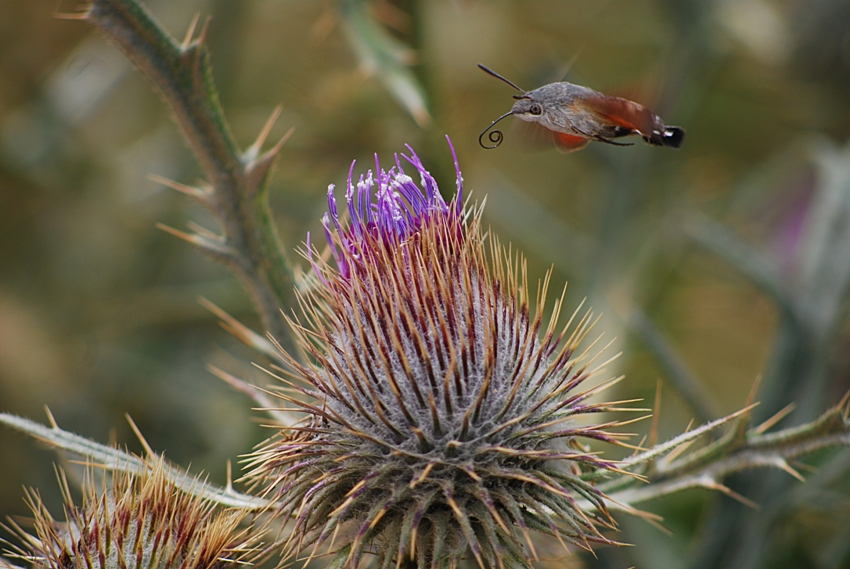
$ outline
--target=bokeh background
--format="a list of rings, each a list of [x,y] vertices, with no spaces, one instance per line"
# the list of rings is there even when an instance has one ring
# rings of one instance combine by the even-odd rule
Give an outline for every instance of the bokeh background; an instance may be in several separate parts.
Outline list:
[[[277,104],[284,108],[272,136],[297,127],[281,156],[271,187],[272,206],[287,250],[293,252],[308,231],[318,232],[328,183],[342,184],[352,158],[365,167],[412,144],[448,193],[454,189],[453,168],[443,135],[450,134],[474,200],[488,199],[484,217],[501,239],[526,253],[533,282],[553,266],[555,291],[569,281],[567,307],[586,298],[603,317],[597,329],[624,352],[612,371],[628,375],[618,395],[654,399],[657,382],[662,383],[661,437],[742,407],[757,377],[762,377],[756,419],[766,419],[792,402],[797,407],[779,426],[811,420],[850,388],[850,327],[845,316],[850,273],[850,3],[846,0],[450,0],[152,0],[147,3],[166,28],[180,38],[196,13],[212,16],[209,39],[220,97],[237,140],[246,148]],[[247,297],[231,274],[154,226],[159,222],[183,229],[190,220],[215,229],[206,211],[146,178],[152,173],[186,183],[196,183],[199,171],[158,97],[117,51],[82,23],[55,19],[54,12],[75,9],[74,4],[5,0],[0,3],[0,409],[40,420],[47,405],[63,428],[141,451],[123,415],[130,414],[155,450],[223,484],[226,460],[236,461],[267,435],[250,402],[204,369],[210,362],[251,381],[267,381],[250,363],[260,359],[223,331],[197,298],[207,298],[252,326],[258,324]],[[638,545],[540,562],[545,567],[744,568],[850,568],[850,510],[847,453],[826,453],[806,461],[816,468],[805,487],[786,475],[761,472],[732,478],[730,485],[762,506],[756,511],[719,494],[691,491],[646,506],[664,517],[669,534],[638,520],[622,519],[621,539]],[[639,100],[688,133],[681,151],[635,145],[626,149],[594,144],[580,153],[522,152],[506,128],[506,144],[495,151],[479,148],[478,133],[511,106],[513,90],[475,68],[480,61],[529,89],[561,78]],[[0,514],[24,515],[22,486],[37,486],[56,511],[55,454],[4,428],[0,433]]]

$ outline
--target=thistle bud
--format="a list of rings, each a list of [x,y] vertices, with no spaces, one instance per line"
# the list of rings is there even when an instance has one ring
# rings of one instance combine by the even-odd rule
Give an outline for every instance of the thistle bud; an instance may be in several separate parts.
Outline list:
[[[279,514],[292,519],[295,549],[326,547],[336,551],[336,566],[356,568],[368,552],[379,567],[455,568],[463,557],[474,558],[481,567],[527,567],[535,556],[531,533],[536,531],[589,549],[591,543],[614,543],[601,532],[613,526],[603,494],[582,474],[616,466],[587,451],[580,439],[614,440],[608,424],[582,425],[575,418],[608,409],[608,404],[587,401],[593,391],[578,388],[599,369],[591,369],[593,358],[576,350],[590,329],[590,313],[561,329],[557,324],[560,301],[544,326],[545,284],[531,307],[524,261],[507,251],[481,228],[480,210],[464,206],[462,177],[453,150],[458,192],[448,203],[416,154],[409,148],[388,171],[379,166],[355,181],[352,168],[345,193],[347,216],[338,213],[331,186],[324,224],[335,267],[310,254],[319,285],[302,297],[303,320],[293,323],[310,364],[302,365],[290,357],[299,396],[280,394],[309,417],[303,423],[281,431],[254,453],[252,475],[264,481],[280,506]]]
[[[80,506],[75,506],[65,476],[60,471],[60,484],[64,498],[65,522],[55,521],[35,491],[28,492],[27,501],[34,515],[34,536],[17,527],[17,532],[24,543],[17,556],[30,561],[35,569],[237,569],[249,565],[255,553],[255,539],[246,529],[238,527],[242,516],[238,511],[219,511],[208,501],[177,489],[167,480],[164,460],[156,459],[150,463],[150,470],[141,474],[113,473],[109,483],[95,484],[92,471],[88,473]]]

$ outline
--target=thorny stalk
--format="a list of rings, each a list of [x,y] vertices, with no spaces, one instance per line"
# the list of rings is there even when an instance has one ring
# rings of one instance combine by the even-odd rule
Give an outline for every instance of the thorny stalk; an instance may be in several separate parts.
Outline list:
[[[840,403],[812,422],[772,432],[765,432],[767,426],[773,423],[770,419],[760,426],[748,427],[752,407],[678,436],[624,461],[622,467],[627,471],[646,477],[647,485],[624,477],[600,485],[614,501],[631,506],[691,488],[703,488],[720,491],[747,502],[746,497],[737,496],[723,484],[724,478],[734,473],[757,468],[773,468],[781,470],[802,481],[804,477],[791,466],[791,461],[829,447],[850,446],[850,393]],[[718,428],[725,423],[733,423],[733,428],[723,436],[691,452],[682,453],[697,439]]]
[[[280,245],[268,204],[267,185],[274,161],[289,135],[285,135],[271,150],[261,154],[261,149],[277,116],[275,112],[253,145],[246,151],[240,152],[227,125],[213,80],[206,38],[208,23],[203,25],[199,34],[195,37],[195,23],[190,27],[182,43],[177,43],[154,19],[150,13],[134,0],[94,0],[81,13],[63,14],[63,18],[83,20],[96,27],[121,49],[162,95],[174,119],[197,158],[206,178],[206,184],[197,187],[157,178],[159,182],[186,194],[210,210],[221,223],[222,235],[206,232],[187,233],[167,227],[163,229],[187,241],[232,270],[250,294],[267,332],[286,348],[293,348],[291,333],[281,313],[295,305],[293,272]]]

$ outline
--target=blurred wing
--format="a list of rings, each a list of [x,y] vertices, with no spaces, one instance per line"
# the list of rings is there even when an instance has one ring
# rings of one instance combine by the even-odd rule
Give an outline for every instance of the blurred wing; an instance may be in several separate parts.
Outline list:
[[[549,150],[554,146],[559,152],[568,153],[581,149],[589,143],[589,139],[581,136],[552,131],[536,123],[517,120],[510,127],[510,139],[516,147],[526,151],[536,151]]]
[[[568,134],[557,132],[552,132],[552,141],[559,152],[564,153],[568,153],[582,149],[590,142],[590,139],[581,136]]]

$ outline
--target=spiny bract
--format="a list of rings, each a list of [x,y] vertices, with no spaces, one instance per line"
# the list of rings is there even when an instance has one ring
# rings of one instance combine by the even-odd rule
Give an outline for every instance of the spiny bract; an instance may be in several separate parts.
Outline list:
[[[25,544],[18,552],[18,556],[32,562],[33,569],[234,569],[248,567],[258,551],[256,537],[238,526],[243,514],[236,511],[217,511],[211,502],[183,492],[168,482],[163,458],[153,458],[148,461],[149,470],[139,474],[117,472],[111,475],[111,483],[101,485],[94,482],[91,470],[84,488],[82,504],[79,508],[74,504],[65,476],[59,476],[65,503],[65,523],[55,521],[35,491],[27,493],[27,501],[34,515],[34,536],[18,527],[17,532]]]
[[[555,329],[560,301],[547,327],[543,328],[544,283],[533,311],[529,306],[524,262],[503,249],[480,228],[480,212],[464,208],[461,177],[456,158],[457,194],[448,204],[414,152],[402,157],[418,171],[419,186],[405,173],[398,155],[388,172],[379,167],[354,183],[351,167],[346,194],[348,221],[340,219],[331,185],[324,225],[336,269],[311,251],[308,255],[317,275],[317,286],[302,298],[305,322],[293,322],[311,365],[301,365],[291,358],[298,396],[280,395],[309,416],[307,420],[272,437],[252,456],[253,476],[265,481],[268,493],[277,499],[282,517],[294,517],[293,547],[306,552],[323,545],[336,550],[335,566],[357,568],[365,552],[374,554],[376,566],[454,568],[465,555],[484,567],[527,567],[535,556],[530,529],[589,548],[590,542],[612,543],[600,530],[613,526],[602,493],[581,476],[587,471],[616,467],[585,450],[576,437],[611,441],[616,436],[604,431],[616,423],[581,426],[575,416],[610,409],[610,405],[587,402],[592,392],[575,389],[594,373],[588,353],[575,354],[590,326],[591,314],[583,316],[572,331]]]

